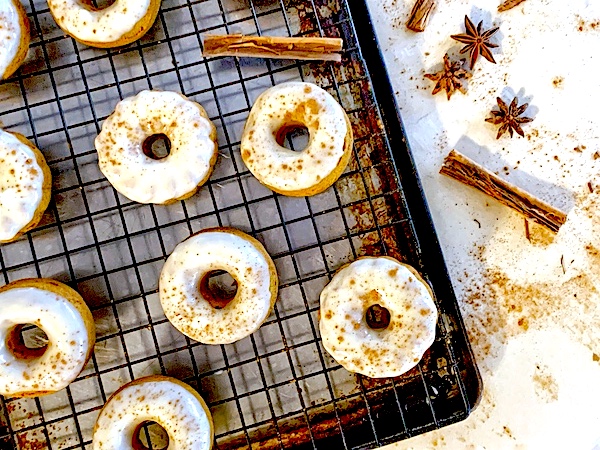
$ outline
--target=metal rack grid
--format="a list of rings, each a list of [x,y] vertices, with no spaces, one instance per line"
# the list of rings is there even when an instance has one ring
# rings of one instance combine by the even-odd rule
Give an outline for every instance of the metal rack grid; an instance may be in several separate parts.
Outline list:
[[[0,267],[5,283],[25,277],[51,277],[76,287],[91,307],[97,326],[98,341],[89,364],[70,387],[53,395],[32,399],[0,398],[0,448],[90,449],[92,427],[101,406],[120,385],[140,376],[161,373],[183,379],[199,391],[207,401],[215,418],[216,448],[372,448],[466,418],[476,401],[479,389],[476,372],[449,284],[434,273],[414,224],[418,215],[406,193],[419,190],[418,182],[399,172],[394,159],[409,158],[406,148],[393,148],[385,111],[379,108],[371,77],[383,75],[384,65],[367,67],[367,51],[363,55],[359,42],[369,31],[350,14],[365,20],[366,6],[333,0],[298,1],[164,0],[156,24],[143,39],[125,48],[107,51],[88,48],[65,36],[53,21],[44,0],[29,0],[27,7],[32,26],[32,43],[28,59],[17,75],[0,86],[0,119],[4,127],[26,134],[44,153],[53,173],[53,200],[39,227],[19,241],[0,247]],[[363,254],[389,254],[418,268],[433,286],[440,315],[435,343],[416,368],[395,379],[373,380],[347,373],[322,349],[318,332],[318,295],[337,268]],[[257,333],[233,345],[206,347],[179,334],[164,317],[157,296],[157,280],[162,264],[175,245],[195,231],[213,226],[235,226],[257,237],[272,255],[280,277],[280,293],[274,312]],[[139,205],[117,194],[98,170],[93,142],[103,120],[111,113],[118,100],[146,89],[175,90],[202,104],[217,127],[220,157],[210,182],[193,198],[168,206]],[[300,79],[315,82],[333,94],[346,109],[355,131],[353,162],[333,188],[309,199],[277,196],[259,184],[244,167],[239,154],[239,136],[252,103],[263,90],[279,82]],[[329,36],[344,38],[343,63],[310,63],[201,57],[202,37],[205,32]],[[146,439],[160,440],[151,427],[146,429]],[[424,230],[421,239],[437,241]],[[399,126],[393,133],[403,138]]]

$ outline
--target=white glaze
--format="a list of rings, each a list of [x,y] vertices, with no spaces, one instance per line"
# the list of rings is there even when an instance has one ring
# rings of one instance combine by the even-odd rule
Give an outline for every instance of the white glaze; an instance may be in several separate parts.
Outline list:
[[[88,350],[90,344],[85,321],[78,309],[68,300],[52,292],[40,288],[30,287],[8,289],[0,293],[0,377],[0,395],[8,396],[29,392],[57,391],[64,388],[78,376],[85,364]],[[14,327],[22,324],[35,324],[45,332],[48,338],[48,347],[43,355],[35,359],[18,359],[7,347],[7,336]]]
[[[12,0],[0,0],[0,79],[12,62],[17,54],[21,41],[21,37],[22,33],[20,19],[20,12],[14,4]]]
[[[95,140],[100,169],[115,189],[128,198],[139,203],[164,203],[181,197],[192,191],[209,176],[216,155],[215,128],[200,105],[175,92],[159,91],[143,91],[133,97],[128,98],[118,103],[113,114],[107,118],[103,125],[102,130]],[[155,160],[148,157],[142,152],[142,144],[149,136],[161,133],[167,135],[172,143],[170,153],[166,158]]]
[[[138,426],[147,421],[155,421],[167,431],[169,438],[168,450],[210,450],[213,442],[213,427],[210,413],[205,403],[199,396],[195,395],[182,383],[166,377],[149,377],[147,381],[143,379],[135,381],[123,387],[110,398],[102,410],[95,425],[92,450],[133,450],[132,441]]]
[[[320,331],[324,346],[334,359],[348,370],[374,378],[398,376],[415,366],[434,341],[437,316],[437,311],[429,289],[408,267],[390,258],[382,257],[365,257],[357,260],[337,272],[330,283],[322,291],[320,299]],[[384,330],[373,330],[367,324],[365,318],[366,310],[375,303],[390,310],[390,325]]]
[[[7,241],[13,239],[34,217],[36,211],[39,207],[43,197],[44,174],[36,159],[34,151],[12,134],[0,129],[0,241]]]
[[[167,317],[176,328],[189,337],[205,344],[228,344],[242,339],[257,330],[269,314],[274,300],[270,290],[271,275],[269,262],[264,254],[250,241],[232,233],[220,231],[206,231],[192,236],[178,245],[167,260],[162,270],[159,283],[161,304]],[[201,279],[208,273],[217,270],[226,270],[237,282],[237,294],[224,309],[215,309],[201,294],[198,287]]]
[[[101,10],[94,11],[84,5],[78,0],[48,0],[48,5],[52,14],[59,26],[69,34],[82,41],[104,43],[110,43],[118,41],[124,35],[133,30],[135,25],[147,14],[151,4],[151,0],[117,0],[110,6]]]
[[[262,93],[255,102],[247,120],[241,142],[241,153],[245,164],[255,177],[262,183],[279,191],[295,191],[308,189],[316,185],[333,172],[340,163],[345,151],[345,143],[348,132],[348,123],[344,110],[330,94],[314,84],[299,82],[286,82],[273,87]],[[290,114],[299,118],[301,123],[309,130],[309,143],[303,151],[293,151],[280,146],[276,140],[277,131],[290,122]]]

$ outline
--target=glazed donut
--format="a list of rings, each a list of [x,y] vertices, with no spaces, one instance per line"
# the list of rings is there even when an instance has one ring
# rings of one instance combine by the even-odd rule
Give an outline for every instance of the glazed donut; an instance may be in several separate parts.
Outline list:
[[[434,341],[437,318],[437,312],[430,287],[413,268],[390,257],[362,257],[341,268],[321,293],[319,326],[324,347],[338,363],[351,372],[356,372],[372,378],[395,377],[404,373],[416,365]]]
[[[41,152],[29,141],[23,136],[17,133],[8,132],[0,129],[0,243],[10,242],[15,240],[38,224],[49,203],[51,195],[51,173]]]
[[[338,179],[349,162],[352,151],[353,140],[352,127],[344,110],[331,95],[316,85],[302,82],[288,82],[272,87],[261,94],[253,105],[246,123],[241,141],[241,155],[245,164],[258,181],[275,192],[289,196],[305,196],[314,195],[324,191]],[[309,131],[309,142],[304,150],[298,152],[282,147],[287,132],[303,126]]]
[[[201,396],[185,383],[169,377],[155,375],[135,380],[123,386],[111,396],[101,411],[94,428],[92,450],[137,450],[146,448],[138,436],[141,426],[150,421],[156,422],[165,429],[169,437],[169,449],[180,450],[211,450],[214,437],[214,429],[211,413]]]
[[[14,397],[33,397],[53,393],[64,388],[74,380],[84,368],[91,354],[95,341],[95,329],[92,314],[80,295],[68,286],[50,279],[25,279],[10,283],[0,289],[0,395]],[[34,324],[43,330],[49,339],[47,347],[39,349],[32,349],[25,346],[20,330],[27,324]]]
[[[30,39],[30,33],[29,22],[25,11],[19,0],[0,0],[0,78],[5,79],[12,75],[22,63],[27,55]]]
[[[111,5],[102,9],[94,8],[90,0],[48,0],[48,4],[51,14],[60,28],[68,35],[85,45],[101,48],[109,48],[127,45],[141,38],[151,28],[155,21],[161,4],[161,0],[117,0]]]
[[[167,204],[190,197],[207,181],[217,158],[216,130],[202,106],[175,92],[159,91],[143,91],[133,97],[128,98],[118,103],[113,114],[108,117],[95,141],[95,145],[98,155],[100,169],[115,189],[129,199],[141,203]],[[166,138],[171,143],[170,153],[163,157],[157,157],[150,148],[157,138]]]
[[[168,320],[181,332],[192,339],[207,344],[228,344],[243,339],[258,329],[270,314],[277,296],[278,286],[278,277],[272,260],[260,242],[244,233],[232,228],[216,228],[201,231],[179,244],[168,258],[161,272],[159,283],[159,292],[161,304]],[[227,271],[237,283],[237,291],[230,301],[224,302],[210,291],[207,283],[211,273],[220,270]]]

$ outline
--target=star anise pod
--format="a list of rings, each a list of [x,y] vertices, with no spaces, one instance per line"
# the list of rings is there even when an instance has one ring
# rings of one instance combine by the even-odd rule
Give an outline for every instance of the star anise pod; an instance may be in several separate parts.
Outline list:
[[[527,117],[519,117],[524,113],[528,106],[528,102],[518,107],[518,100],[516,96],[508,106],[500,97],[497,97],[498,111],[493,110],[491,111],[492,117],[484,119],[485,121],[496,125],[500,125],[496,139],[499,139],[507,130],[512,138],[514,129],[520,136],[524,136],[524,133],[521,127],[521,124],[532,122],[534,119]]]
[[[446,92],[448,101],[457,89],[464,94],[466,91],[463,84],[463,79],[467,79],[471,77],[471,73],[462,68],[465,60],[455,61],[450,61],[448,54],[444,55],[444,66],[442,70],[436,73],[428,74],[424,74],[425,78],[437,82],[432,92],[432,96],[444,89]]]
[[[472,70],[480,54],[489,61],[495,64],[496,63],[489,49],[498,47],[498,45],[489,42],[489,39],[497,32],[499,28],[495,27],[486,31],[482,32],[482,27],[483,21],[479,22],[477,29],[467,16],[465,16],[465,25],[466,33],[464,34],[452,35],[451,38],[460,42],[466,44],[460,51],[461,54],[468,52],[470,52],[470,69]]]

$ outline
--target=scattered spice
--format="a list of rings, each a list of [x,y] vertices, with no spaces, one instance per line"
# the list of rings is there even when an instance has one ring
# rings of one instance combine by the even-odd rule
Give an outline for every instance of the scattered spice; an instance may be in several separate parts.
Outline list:
[[[586,31],[596,31],[600,26],[600,20],[596,20],[592,22],[587,22],[581,16],[577,15],[576,14],[576,18],[579,19],[577,27],[577,30],[581,32]]]
[[[528,102],[518,107],[518,100],[515,96],[509,107],[500,97],[497,97],[497,102],[499,109],[491,111],[492,117],[485,119],[485,121],[496,125],[500,125],[496,139],[499,139],[507,130],[512,138],[514,129],[520,136],[524,136],[524,133],[520,125],[534,120],[528,117],[520,117],[529,106]]]
[[[539,365],[535,367],[537,369],[532,378],[535,393],[543,402],[549,403],[558,400],[558,396],[559,390],[558,385],[554,377],[552,376],[547,367],[540,367]]]
[[[517,6],[526,0],[506,0],[501,4],[497,7],[498,12],[502,12],[507,11]]]
[[[529,329],[529,322],[527,318],[528,317],[520,317],[517,322],[518,326],[522,328],[526,331]]]
[[[441,91],[442,89],[446,91],[447,98],[449,101],[451,97],[457,90],[464,94],[466,91],[462,81],[471,77],[471,73],[463,69],[464,59],[459,61],[450,61],[448,54],[444,55],[444,56],[444,66],[442,70],[436,73],[424,74],[425,78],[429,79],[437,83],[436,84],[431,94],[434,95]]]
[[[526,238],[530,243],[531,241],[531,236],[529,227],[529,223],[527,219],[528,218],[524,218],[525,230],[525,234]]]
[[[563,84],[564,80],[564,77],[560,76],[558,76],[553,79],[553,84],[555,88],[561,88]]]
[[[483,21],[480,21],[476,28],[469,18],[465,15],[465,25],[466,33],[464,34],[452,35],[451,38],[459,42],[466,44],[460,51],[461,54],[468,52],[470,52],[470,69],[472,70],[480,54],[491,63],[496,63],[490,49],[498,47],[498,45],[489,42],[489,39],[498,31],[499,27],[495,27],[486,31],[482,31],[482,27]]]

